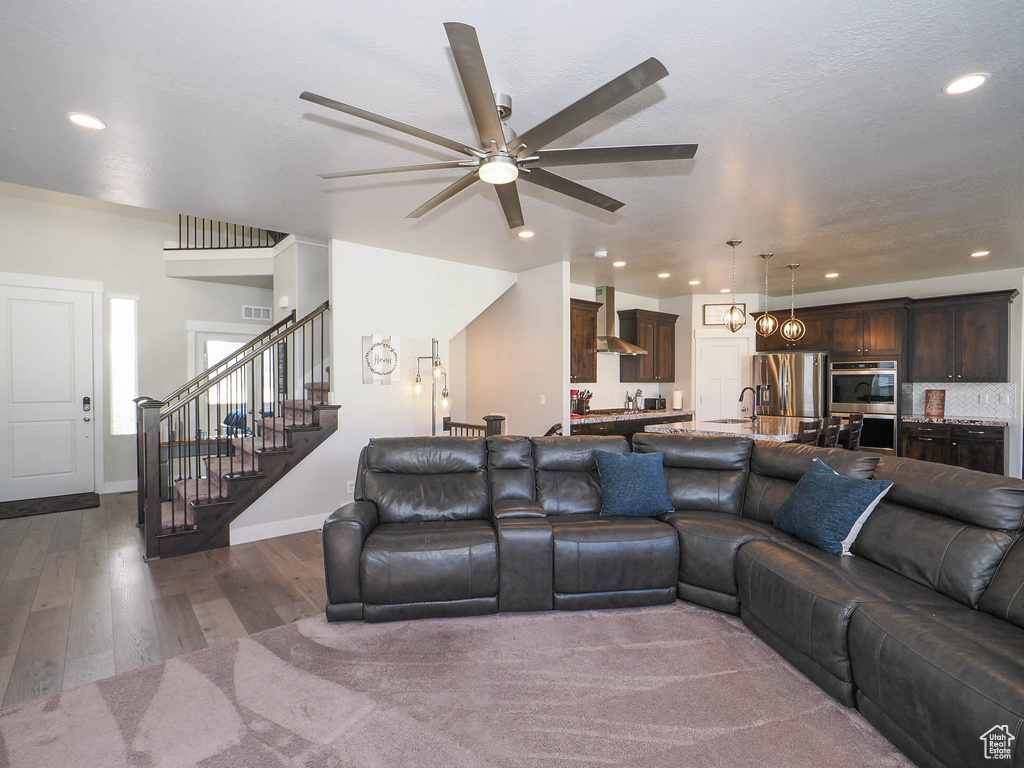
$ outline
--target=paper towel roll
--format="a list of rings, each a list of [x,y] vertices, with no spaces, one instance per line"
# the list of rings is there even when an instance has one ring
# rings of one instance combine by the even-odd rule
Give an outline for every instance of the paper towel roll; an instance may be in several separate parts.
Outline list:
[[[682,410],[683,406],[683,394],[681,390],[673,390],[672,393],[671,406],[673,410]]]

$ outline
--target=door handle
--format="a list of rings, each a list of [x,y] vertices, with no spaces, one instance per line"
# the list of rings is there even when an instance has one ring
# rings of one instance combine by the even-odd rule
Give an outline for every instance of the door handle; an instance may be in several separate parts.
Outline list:
[[[83,417],[83,421],[86,422],[91,422],[91,417],[85,416],[87,417]]]

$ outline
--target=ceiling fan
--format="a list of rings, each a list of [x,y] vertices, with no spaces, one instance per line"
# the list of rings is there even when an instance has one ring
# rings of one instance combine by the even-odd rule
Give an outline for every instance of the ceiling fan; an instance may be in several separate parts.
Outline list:
[[[692,159],[697,151],[697,144],[676,144],[548,149],[544,148],[555,140],[665,77],[669,73],[657,59],[650,58],[604,85],[521,135],[506,135],[503,123],[511,114],[511,99],[507,95],[493,92],[475,28],[463,23],[449,22],[444,25],[479,136],[480,147],[447,138],[372,112],[306,91],[299,95],[301,99],[391,128],[466,155],[467,159],[413,165],[321,174],[323,180],[411,171],[466,168],[469,172],[405,217],[418,218],[477,182],[483,181],[494,186],[510,229],[523,227],[524,221],[516,182],[517,178],[613,212],[622,207],[624,203],[545,169],[551,167],[626,162]]]

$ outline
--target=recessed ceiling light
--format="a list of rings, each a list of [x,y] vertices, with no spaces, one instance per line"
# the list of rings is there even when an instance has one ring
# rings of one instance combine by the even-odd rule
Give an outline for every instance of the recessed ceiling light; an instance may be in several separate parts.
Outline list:
[[[720,293],[728,293],[732,290],[729,288],[722,288],[721,290],[720,288]]]
[[[613,262],[613,267],[623,267],[626,265],[626,261],[617,261]]]
[[[106,127],[105,123],[100,119],[88,114],[75,112],[70,112],[66,117],[73,123],[81,127],[96,130],[101,130]]]
[[[987,73],[974,73],[957,78],[950,83],[942,90],[949,95],[957,95],[969,92],[979,87],[986,82],[989,76]]]
[[[990,251],[986,250],[977,251],[970,254],[972,258],[979,258],[984,257],[990,255]]]
[[[522,230],[517,233],[519,238],[528,239],[534,237],[535,233],[531,230]]]
[[[837,278],[840,274],[835,272],[825,273],[824,277],[830,279]]]
[[[670,273],[665,272],[657,274],[659,275],[657,276],[662,279],[668,278],[671,276]]]
[[[689,283],[689,285],[699,285],[701,281],[699,280],[690,280]]]

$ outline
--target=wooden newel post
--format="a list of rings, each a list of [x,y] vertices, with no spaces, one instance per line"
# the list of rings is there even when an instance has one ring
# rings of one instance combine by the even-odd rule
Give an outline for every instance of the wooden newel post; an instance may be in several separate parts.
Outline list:
[[[141,462],[142,470],[140,476],[144,490],[143,512],[142,521],[145,525],[146,559],[158,556],[159,550],[156,537],[162,526],[161,509],[160,455],[160,409],[166,404],[157,400],[147,399],[137,404],[141,415]]]
[[[489,415],[483,417],[486,427],[485,432],[486,436],[501,435],[503,432],[505,417],[500,415]]]

